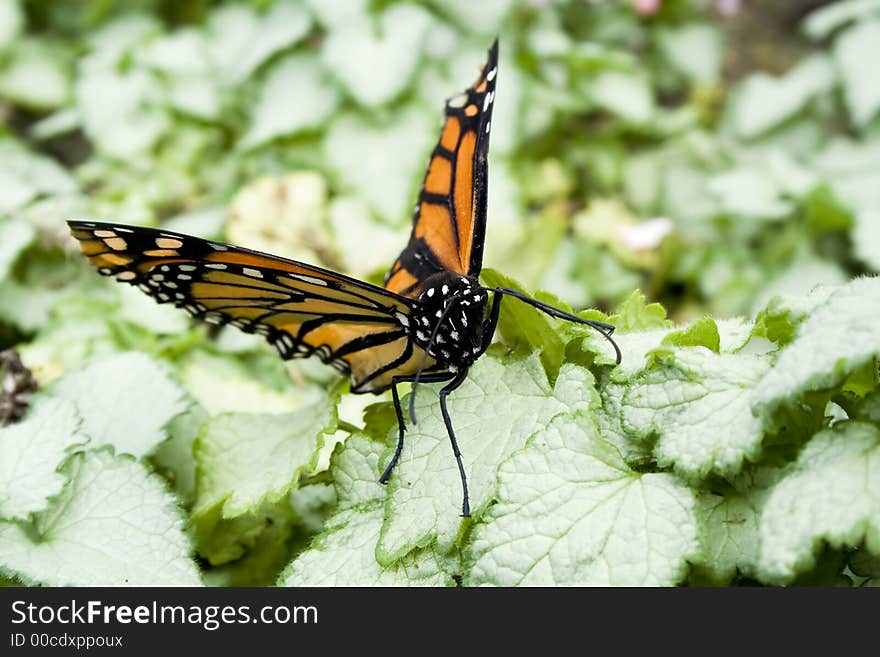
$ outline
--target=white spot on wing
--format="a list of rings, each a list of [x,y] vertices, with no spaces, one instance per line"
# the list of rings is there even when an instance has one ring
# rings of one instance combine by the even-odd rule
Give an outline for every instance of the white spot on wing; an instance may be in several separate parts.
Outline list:
[[[315,285],[326,286],[328,285],[327,281],[319,278],[305,275],[295,274],[289,274],[290,278]]]
[[[246,267],[242,268],[242,273],[248,276],[256,278],[263,278],[262,273],[258,270]]]
[[[448,99],[447,102],[448,105],[453,108],[459,108],[464,107],[468,100],[468,96],[467,93],[462,93]]]

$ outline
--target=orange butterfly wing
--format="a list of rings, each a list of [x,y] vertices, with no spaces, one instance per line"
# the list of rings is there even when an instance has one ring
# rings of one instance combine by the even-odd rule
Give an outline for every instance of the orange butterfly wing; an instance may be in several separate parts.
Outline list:
[[[415,372],[425,353],[407,333],[414,302],[386,290],[336,273],[283,258],[163,230],[114,224],[72,221],[68,223],[84,254],[101,274],[135,285],[161,303],[174,303],[196,317],[212,324],[231,324],[246,332],[262,334],[285,359],[316,355],[342,373],[350,373],[353,392],[381,391],[391,385],[391,377]],[[435,363],[427,358],[428,370]]]
[[[489,51],[487,61],[477,81],[463,93],[447,101],[445,108],[446,117],[438,143],[432,153],[415,211],[413,227],[409,243],[386,276],[385,288],[404,296],[419,296],[421,283],[433,274],[446,270],[475,278],[481,269],[486,223],[487,185],[487,156],[497,73],[498,46],[497,39]]]

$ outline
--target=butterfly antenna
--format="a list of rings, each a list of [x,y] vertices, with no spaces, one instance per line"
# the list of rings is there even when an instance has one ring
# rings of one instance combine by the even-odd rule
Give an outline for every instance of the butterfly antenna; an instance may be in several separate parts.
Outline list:
[[[409,402],[409,412],[410,418],[413,424],[417,424],[415,413],[415,402],[417,386],[419,382],[431,348],[433,346],[440,327],[451,310],[459,300],[459,296],[452,296],[433,329],[427,346],[425,349],[418,368],[412,382],[411,392]]]
[[[507,288],[500,287],[498,288],[492,288],[494,292],[516,298],[532,306],[553,317],[592,327],[596,330],[611,344],[615,351],[616,357],[616,364],[620,364],[622,360],[622,354],[620,348],[611,336],[615,330],[615,326],[606,323],[593,320],[587,320],[563,311],[524,295],[514,290]]]

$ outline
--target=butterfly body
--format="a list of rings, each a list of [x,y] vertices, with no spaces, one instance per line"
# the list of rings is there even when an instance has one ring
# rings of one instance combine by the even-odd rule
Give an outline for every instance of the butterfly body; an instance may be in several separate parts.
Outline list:
[[[424,291],[418,297],[419,305],[412,318],[415,342],[440,365],[454,372],[471,365],[485,349],[488,292],[473,279],[449,272],[441,272],[427,279]]]
[[[495,42],[478,79],[464,93],[447,101],[441,137],[432,153],[416,207],[410,239],[380,287],[323,268],[235,246],[160,229],[86,221],[67,222],[84,255],[102,274],[137,287],[160,303],[172,303],[199,319],[214,325],[229,324],[245,332],[263,335],[283,359],[316,356],[351,380],[351,393],[378,393],[391,389],[399,427],[396,449],[379,480],[385,484],[402,451],[406,427],[397,385],[413,382],[409,413],[413,422],[416,383],[446,383],[439,393],[441,410],[460,473],[463,492],[462,514],[469,515],[467,481],[446,401],[448,395],[463,382],[471,365],[483,354],[494,336],[503,296],[512,296],[555,317],[597,328],[614,346],[619,363],[620,353],[609,336],[615,327],[566,313],[506,288],[483,288],[479,283],[486,224],[487,156],[497,73],[498,47]]]

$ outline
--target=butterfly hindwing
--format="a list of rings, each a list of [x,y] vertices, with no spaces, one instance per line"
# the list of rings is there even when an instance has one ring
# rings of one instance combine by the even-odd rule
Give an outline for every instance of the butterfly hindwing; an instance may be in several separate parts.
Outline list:
[[[316,355],[342,373],[351,373],[353,391],[363,392],[387,388],[395,374],[413,371],[425,353],[414,343],[407,330],[415,302],[378,287],[339,274],[286,259],[163,230],[92,222],[68,222],[86,257],[105,275],[135,285],[161,303],[172,303],[187,310],[193,316],[216,325],[230,324],[244,331],[263,335],[285,359]]]
[[[497,74],[498,45],[496,40],[489,52],[487,61],[477,81],[463,93],[447,101],[445,109],[445,119],[439,141],[432,153],[414,214],[413,228],[409,243],[387,275],[385,288],[405,296],[417,296],[421,291],[421,283],[431,275],[446,270],[466,276],[476,277],[481,269],[486,223],[487,185],[487,157]]]

